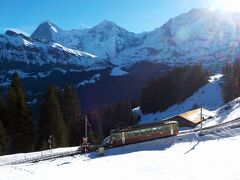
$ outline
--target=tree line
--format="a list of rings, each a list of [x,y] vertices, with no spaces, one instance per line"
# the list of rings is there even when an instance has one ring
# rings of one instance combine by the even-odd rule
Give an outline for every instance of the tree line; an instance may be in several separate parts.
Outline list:
[[[208,74],[201,65],[186,65],[188,66],[179,67],[170,71],[169,73],[154,80],[149,83],[143,91],[140,102],[140,106],[143,113],[150,113],[159,111],[163,111],[173,104],[180,103],[195,92],[206,83],[208,78]]]
[[[50,135],[53,137],[53,147],[59,147],[80,145],[80,140],[84,133],[83,127],[84,118],[81,112],[79,100],[76,92],[73,87],[68,86],[63,90],[58,90],[54,85],[50,85],[43,97],[40,106],[40,120],[37,128],[34,128],[29,108],[27,103],[27,99],[23,85],[16,72],[12,78],[12,80],[7,93],[6,98],[0,97],[0,154],[14,153],[27,152],[35,150],[46,149],[48,148],[47,141]]]
[[[223,69],[222,72],[224,75],[224,82],[222,87],[223,97],[224,102],[226,103],[240,96],[240,58],[236,58],[234,62],[230,64],[231,63],[226,64]]]

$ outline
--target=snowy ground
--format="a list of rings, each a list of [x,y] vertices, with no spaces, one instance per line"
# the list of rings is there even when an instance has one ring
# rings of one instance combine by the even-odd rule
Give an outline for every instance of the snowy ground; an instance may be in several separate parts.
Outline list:
[[[212,111],[212,114],[216,114],[215,115],[213,119],[210,119],[203,123],[203,127],[211,126],[223,123],[228,122],[235,119],[240,117],[240,98],[237,98],[233,100],[219,108],[214,111]]]
[[[138,144],[107,150],[105,156],[101,157],[96,156],[96,152],[86,155],[80,155],[35,163],[14,165],[0,166],[0,180],[42,180],[55,179],[59,180],[74,179],[113,179],[117,180],[128,179],[132,179],[171,180],[203,180],[201,179],[235,180],[240,179],[240,175],[239,166],[240,158],[239,154],[240,150],[240,135],[219,139],[214,135],[207,135],[199,138],[196,134],[191,134],[180,137],[174,137]],[[240,130],[236,130],[238,135]]]

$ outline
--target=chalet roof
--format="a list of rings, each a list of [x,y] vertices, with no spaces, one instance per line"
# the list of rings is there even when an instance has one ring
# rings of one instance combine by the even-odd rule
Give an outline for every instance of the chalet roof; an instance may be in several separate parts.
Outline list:
[[[189,111],[183,113],[176,116],[179,116],[195,124],[199,124],[201,121],[201,108],[197,108],[199,109],[196,109]],[[209,118],[210,116],[211,118],[211,113],[206,109],[202,108],[202,111],[203,117],[205,120]]]

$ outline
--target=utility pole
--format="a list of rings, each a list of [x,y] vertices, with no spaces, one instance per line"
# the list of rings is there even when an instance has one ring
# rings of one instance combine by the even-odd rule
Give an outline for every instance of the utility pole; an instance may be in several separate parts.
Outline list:
[[[87,115],[85,115],[85,138],[88,138],[87,135],[88,137],[87,132],[87,126],[88,122]]]
[[[202,108],[201,106],[200,112],[201,124],[200,135],[202,135],[202,125],[203,117]]]
[[[83,141],[82,146],[83,149],[81,149],[85,152],[83,153],[87,153],[88,149],[88,142],[87,131],[87,127],[88,121],[87,123],[88,119],[87,121],[87,115],[85,115],[85,137],[83,137]]]

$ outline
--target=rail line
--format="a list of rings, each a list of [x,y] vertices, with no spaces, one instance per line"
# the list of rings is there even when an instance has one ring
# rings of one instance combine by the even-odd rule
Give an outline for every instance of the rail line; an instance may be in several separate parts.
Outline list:
[[[227,128],[233,129],[236,128],[240,127],[240,118],[236,118],[236,119],[223,123],[216,125],[211,126],[202,128],[202,135],[208,134],[213,132],[223,130]],[[179,134],[181,135],[194,132],[198,132],[201,133],[201,128],[195,128],[197,129],[188,130],[180,131]]]
[[[1,163],[0,161],[0,166],[7,165],[14,165],[24,163],[35,163],[41,161],[49,160],[59,158],[83,154],[81,151],[76,150],[72,150],[72,151],[63,152],[59,153],[54,153],[50,154],[40,155],[33,157],[28,158],[24,158],[17,160],[9,161],[5,163],[3,162]],[[236,119],[223,123],[216,125],[211,126],[203,128],[202,129],[198,128],[190,130],[179,131],[179,135],[183,135],[193,133],[199,133],[199,136],[200,135],[212,134],[210,133],[217,132],[223,130],[227,130],[236,128],[240,128],[240,118],[236,118]],[[101,145],[98,145],[98,147],[101,147]],[[201,131],[203,133],[201,134],[200,133]],[[112,147],[107,147],[110,148]]]

